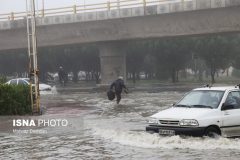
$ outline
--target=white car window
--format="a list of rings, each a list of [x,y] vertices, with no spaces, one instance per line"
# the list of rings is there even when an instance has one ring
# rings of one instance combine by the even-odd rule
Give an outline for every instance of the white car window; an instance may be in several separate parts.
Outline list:
[[[233,107],[232,109],[239,109],[240,107],[240,92],[238,91],[233,91],[229,93],[225,102],[225,104],[230,105],[234,106]]]
[[[17,79],[13,79],[15,80],[11,80],[10,83],[12,85],[17,85]]]
[[[25,80],[21,80],[21,78],[18,82],[19,85],[28,85],[28,84]]]

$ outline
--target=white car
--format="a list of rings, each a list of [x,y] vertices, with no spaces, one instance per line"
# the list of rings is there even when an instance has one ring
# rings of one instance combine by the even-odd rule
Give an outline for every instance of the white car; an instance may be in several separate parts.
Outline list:
[[[240,137],[240,91],[239,86],[233,86],[229,87],[210,87],[198,88],[193,90],[188,93],[177,103],[173,107],[159,112],[151,116],[148,122],[148,126],[146,127],[146,131],[151,133],[156,132],[162,135],[176,135],[199,136],[204,136],[215,137],[216,135],[220,135],[224,137]]]
[[[18,79],[13,79],[9,80],[6,84],[15,85],[29,85],[30,84],[29,79],[30,78],[16,78]],[[51,91],[51,86],[49,85],[40,83],[39,86],[39,90],[42,91]]]

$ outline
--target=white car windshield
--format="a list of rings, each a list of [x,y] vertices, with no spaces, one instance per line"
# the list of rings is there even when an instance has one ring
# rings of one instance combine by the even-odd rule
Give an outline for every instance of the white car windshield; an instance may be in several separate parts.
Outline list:
[[[182,107],[199,108],[217,108],[221,100],[224,93],[224,91],[205,90],[195,90],[190,92],[179,101],[175,106],[178,107]]]

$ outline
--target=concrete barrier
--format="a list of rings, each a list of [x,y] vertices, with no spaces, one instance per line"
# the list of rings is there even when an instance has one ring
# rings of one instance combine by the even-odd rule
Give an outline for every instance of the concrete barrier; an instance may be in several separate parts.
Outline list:
[[[132,9],[130,8],[123,8],[125,9],[121,9],[120,12],[120,17],[131,17],[132,13]]]
[[[119,18],[120,17],[119,10],[112,10],[108,11],[108,17],[111,19],[115,18]]]
[[[179,3],[171,3],[170,6],[170,12],[179,12],[183,11],[183,7],[181,2],[177,2]]]
[[[225,0],[226,2],[225,3],[226,7],[233,6],[239,6],[240,4],[240,0]]]
[[[151,15],[162,14],[187,11],[200,10],[213,8],[221,8],[226,7],[239,6],[240,4],[240,0],[192,0],[190,1],[186,1],[166,3],[159,3],[159,5],[152,5],[144,7],[123,8],[119,9],[109,10],[103,11],[89,12],[74,14],[62,15],[50,16],[42,18],[42,17],[37,18],[37,25],[44,25],[72,23],[79,22],[88,21],[92,21],[110,19],[114,19],[128,17],[134,17],[138,16]],[[15,28],[19,28],[24,27],[24,22],[23,24],[18,20],[12,20],[10,21],[0,21],[0,30],[2,29],[3,30]]]
[[[211,8],[216,8],[225,7],[225,0],[212,0],[211,3]]]
[[[196,3],[197,1],[196,5],[196,9],[200,10],[201,9],[207,9],[211,8],[211,0],[197,0]]]
[[[155,6],[146,6],[145,9],[145,14],[148,15],[156,15],[157,13],[157,8],[158,10],[157,5],[153,5]]]
[[[12,28],[11,27],[11,21],[5,21],[3,22],[2,22],[0,26],[2,30],[3,29],[4,30]]]
[[[97,20],[103,20],[108,19],[108,11],[98,11],[97,14]]]
[[[65,15],[63,16],[64,22],[64,23],[68,23],[77,22],[75,20],[75,16],[73,15]]]
[[[170,4],[160,4],[159,6],[158,4],[157,10],[158,14],[160,14],[169,13],[170,11]]]
[[[92,21],[97,20],[97,13],[95,12],[88,12],[84,13],[84,20],[87,21]]]
[[[144,14],[144,8],[142,7],[135,7],[137,8],[132,8],[132,16],[143,16]]]
[[[80,22],[84,21],[84,13],[79,13],[81,14],[76,14],[75,18],[77,22]]]
[[[189,11],[197,9],[196,8],[196,0],[191,0],[193,1],[185,1],[184,3],[183,10],[185,11]]]

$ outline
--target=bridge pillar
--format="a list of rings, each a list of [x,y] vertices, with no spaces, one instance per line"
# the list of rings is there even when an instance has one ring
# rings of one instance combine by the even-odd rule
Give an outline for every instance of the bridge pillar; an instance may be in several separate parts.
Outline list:
[[[110,84],[120,76],[124,76],[123,77],[126,83],[126,60],[125,47],[124,43],[120,42],[106,42],[104,43],[99,44],[100,57],[101,73],[101,85],[108,85]]]

